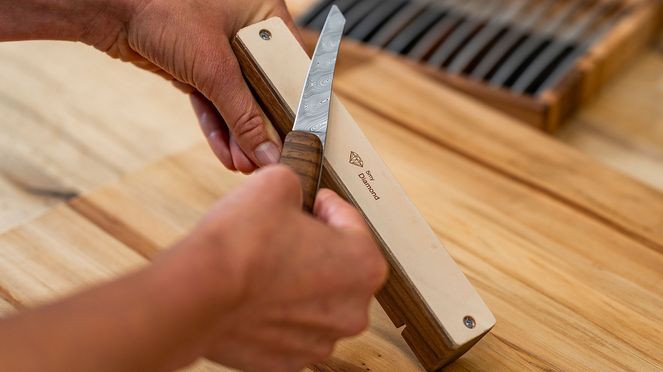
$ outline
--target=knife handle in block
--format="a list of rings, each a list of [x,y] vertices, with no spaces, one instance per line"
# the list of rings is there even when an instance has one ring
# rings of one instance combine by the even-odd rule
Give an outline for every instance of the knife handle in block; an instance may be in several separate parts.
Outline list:
[[[303,192],[303,206],[305,211],[312,213],[314,204],[320,181],[322,168],[323,154],[323,146],[319,137],[312,133],[300,131],[292,131],[286,136],[281,156],[280,163],[288,166],[299,176]]]

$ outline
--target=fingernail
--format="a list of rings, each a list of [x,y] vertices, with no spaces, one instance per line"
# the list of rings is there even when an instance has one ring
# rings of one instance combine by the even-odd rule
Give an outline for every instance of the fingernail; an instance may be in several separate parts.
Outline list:
[[[258,165],[264,166],[278,163],[280,158],[280,154],[277,146],[273,143],[268,141],[261,144],[257,147],[255,151],[255,155],[257,159],[260,164]]]

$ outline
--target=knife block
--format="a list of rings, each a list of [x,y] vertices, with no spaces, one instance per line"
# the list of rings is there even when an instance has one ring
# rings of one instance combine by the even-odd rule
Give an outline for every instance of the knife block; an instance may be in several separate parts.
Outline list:
[[[320,28],[320,20],[332,3],[336,3],[348,17],[347,38],[363,45],[388,51],[397,55],[431,78],[472,96],[531,125],[552,133],[576,110],[598,95],[602,88],[655,37],[663,8],[661,0],[392,0],[318,0],[297,20],[301,26],[316,33]]]
[[[384,288],[375,296],[395,326],[402,329],[402,335],[422,364],[429,371],[438,370],[459,357],[469,349],[495,325],[495,318],[398,183],[338,98],[334,96],[332,100],[322,179],[323,186],[334,190],[357,207],[364,217],[390,266],[390,276]],[[246,79],[253,89],[269,118],[283,137],[291,130],[300,95],[311,60],[282,21],[278,17],[242,29],[231,43]]]

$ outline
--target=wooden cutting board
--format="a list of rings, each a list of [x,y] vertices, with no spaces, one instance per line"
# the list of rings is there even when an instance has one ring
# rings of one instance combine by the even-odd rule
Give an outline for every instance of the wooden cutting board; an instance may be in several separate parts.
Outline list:
[[[469,99],[454,93],[385,55],[347,44],[341,55],[336,90],[379,153],[498,319],[497,327],[449,369],[453,370],[536,369],[650,370],[663,368],[663,240],[663,194],[605,167],[575,151]],[[146,166],[146,156],[131,162],[133,171],[121,167],[101,182],[107,186],[79,183],[86,192],[70,201],[50,204],[40,216],[22,219],[0,236],[0,313],[41,303],[145,265],[149,259],[185,234],[213,201],[241,183],[244,177],[223,170],[200,139],[180,150],[162,146],[159,159]],[[333,357],[312,370],[357,371],[415,371],[421,368],[380,307],[373,305],[371,328],[359,337],[340,343]],[[174,102],[142,95],[157,116],[187,110],[185,98]],[[117,75],[103,87],[119,97],[126,94],[121,82],[132,77],[118,67]],[[117,120],[111,111],[99,113],[91,122]],[[69,167],[67,172],[89,177],[89,167]],[[60,148],[39,148],[43,158],[62,153]],[[194,370],[216,370],[222,368],[203,361]],[[41,104],[24,96],[26,108]],[[26,135],[26,146],[43,147],[48,140],[33,145]],[[52,174],[63,174],[51,166]],[[85,104],[71,101],[72,107]]]

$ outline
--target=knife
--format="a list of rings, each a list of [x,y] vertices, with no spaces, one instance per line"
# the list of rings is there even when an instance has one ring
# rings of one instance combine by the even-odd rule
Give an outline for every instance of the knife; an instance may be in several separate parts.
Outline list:
[[[335,4],[330,10],[318,41],[303,89],[292,132],[285,137],[280,163],[288,166],[298,174],[303,188],[303,206],[305,211],[312,212],[321,177],[324,149],[326,139],[332,93],[332,88],[336,62],[345,25],[345,18],[339,8]]]

